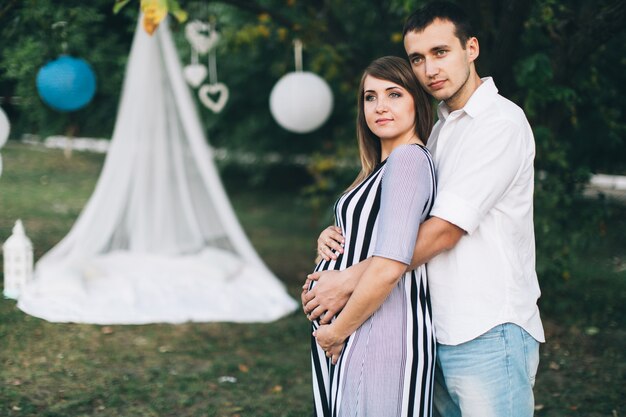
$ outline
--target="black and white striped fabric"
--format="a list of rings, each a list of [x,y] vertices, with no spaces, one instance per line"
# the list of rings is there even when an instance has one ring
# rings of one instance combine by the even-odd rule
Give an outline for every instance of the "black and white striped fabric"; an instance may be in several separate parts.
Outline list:
[[[432,325],[430,299],[425,265],[415,270],[405,273],[384,303],[347,341],[339,361],[334,366],[312,337],[312,362],[315,417],[380,417],[431,416],[435,353],[435,339]],[[427,149],[417,145],[406,145],[395,149],[389,158],[381,163],[361,184],[341,196],[335,205],[336,224],[343,229],[345,240],[344,253],[339,255],[337,261],[320,261],[315,270],[343,270],[379,252],[394,253],[413,249],[419,223],[426,218],[432,206],[436,189],[433,162]],[[401,232],[400,243],[388,235],[398,231],[398,223],[414,230],[408,233]],[[418,208],[404,197],[417,194],[422,194],[408,200],[421,202]],[[382,248],[376,243],[379,239],[394,248]],[[407,255],[392,255],[388,256],[402,261]],[[318,322],[313,322],[313,330],[318,329]]]

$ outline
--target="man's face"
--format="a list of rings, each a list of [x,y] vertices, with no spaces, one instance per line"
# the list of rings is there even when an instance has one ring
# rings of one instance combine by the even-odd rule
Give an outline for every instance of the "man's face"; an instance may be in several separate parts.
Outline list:
[[[464,48],[455,33],[455,27],[453,23],[446,20],[437,19],[421,32],[408,32],[404,39],[404,44],[412,69],[420,83],[428,93],[438,100],[444,100],[449,107],[453,110],[463,107],[475,89],[467,82],[475,72],[472,62],[478,55],[478,44],[475,38],[470,38]]]

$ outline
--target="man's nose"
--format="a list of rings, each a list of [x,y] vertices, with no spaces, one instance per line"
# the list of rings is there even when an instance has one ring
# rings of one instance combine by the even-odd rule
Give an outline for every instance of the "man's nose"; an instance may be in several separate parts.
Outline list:
[[[433,60],[426,59],[424,63],[425,74],[429,77],[433,77],[437,75],[439,71],[439,68],[435,61]]]

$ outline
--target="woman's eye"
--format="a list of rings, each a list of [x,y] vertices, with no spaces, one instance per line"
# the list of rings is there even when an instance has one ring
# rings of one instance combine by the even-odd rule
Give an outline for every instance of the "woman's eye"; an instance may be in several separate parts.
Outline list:
[[[366,95],[364,99],[366,100],[364,101],[373,101],[375,98],[375,96],[371,95]]]
[[[401,96],[401,94],[397,92],[393,92],[389,94],[389,97],[394,98],[402,97]]]

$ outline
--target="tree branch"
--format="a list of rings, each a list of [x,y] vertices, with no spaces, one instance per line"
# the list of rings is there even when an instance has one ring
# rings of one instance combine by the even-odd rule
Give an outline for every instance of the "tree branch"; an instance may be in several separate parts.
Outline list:
[[[215,2],[227,4],[231,5],[236,7],[256,14],[260,14],[265,13],[271,16],[273,20],[282,25],[292,29],[298,24],[291,19],[276,11],[261,5],[254,1],[238,0],[215,0]]]
[[[565,79],[571,71],[571,68],[577,68],[591,54],[600,46],[607,42],[618,33],[625,30],[624,21],[626,17],[626,6],[623,0],[614,0],[602,5],[596,5],[594,9],[580,16],[579,22],[566,28],[571,30],[560,37],[562,42],[560,46],[565,53],[558,56],[558,60],[554,67],[559,79]]]
[[[0,21],[6,13],[7,13],[17,4],[18,0],[12,0],[6,4],[5,5],[1,10],[0,8]]]
[[[531,6],[531,0],[511,0],[504,2],[497,0],[466,0],[465,7],[476,29],[480,31],[478,37],[481,48],[481,55],[477,63],[479,74],[493,76],[499,88],[505,96],[515,91],[515,84],[513,70],[513,65],[517,60],[522,49],[519,44],[524,23],[530,14]]]
[[[531,5],[531,0],[517,0],[513,1],[502,2],[500,13],[497,21],[498,32],[494,34],[494,39],[491,62],[492,66],[492,73],[498,82],[499,87],[505,95],[511,94],[516,88],[513,69],[513,65],[519,58],[522,48],[520,44],[520,35],[523,31],[524,24],[530,15]]]

